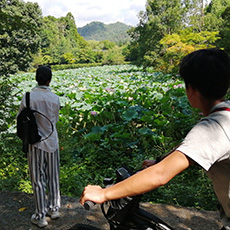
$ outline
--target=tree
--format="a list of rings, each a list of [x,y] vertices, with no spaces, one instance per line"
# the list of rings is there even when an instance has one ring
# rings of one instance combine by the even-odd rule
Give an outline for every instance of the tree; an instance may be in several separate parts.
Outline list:
[[[42,54],[51,57],[50,64],[62,63],[62,59],[66,62],[65,58],[63,59],[63,55],[70,54],[78,61],[79,59],[79,54],[81,49],[87,46],[87,42],[82,38],[78,32],[73,15],[69,12],[66,17],[56,18],[52,16],[48,16],[43,18],[42,34]]]
[[[221,28],[220,29],[220,35],[221,39],[217,42],[217,45],[225,49],[226,53],[227,51],[229,55],[230,53],[230,6],[228,6],[222,14],[221,16],[223,20],[223,23]]]
[[[204,19],[204,23],[202,28],[203,30],[214,31],[220,31],[223,26],[224,20],[223,15],[226,9],[226,8],[230,7],[230,1],[228,0],[212,0],[208,6],[206,7],[205,12]]]
[[[219,32],[220,38],[222,39],[217,40],[216,45],[224,49],[229,52],[229,32],[230,28],[229,19],[229,13],[230,1],[228,0],[213,0],[207,5],[204,4],[204,0],[202,5],[198,0],[197,4],[193,6],[193,15],[191,12],[189,17],[190,23],[189,21],[189,26],[195,33],[204,31],[215,32]]]
[[[185,16],[187,11],[188,5],[187,1],[173,0],[164,0],[160,1],[156,0],[148,0],[146,6],[146,12],[140,12],[139,16],[140,20],[139,25],[135,28],[129,31],[131,38],[132,36],[133,41],[129,47],[135,47],[137,59],[136,58],[136,63],[140,65],[150,66],[155,64],[158,58],[161,54],[161,48],[158,42],[167,34],[171,34],[180,30],[183,28],[183,19]],[[129,52],[132,53],[132,51]]]
[[[105,50],[104,53],[102,63],[104,64],[113,65],[111,64],[116,65],[123,64],[124,62],[124,57],[122,53],[122,48],[121,48],[117,46],[114,47],[108,50]]]
[[[42,14],[41,10],[37,3],[30,3],[32,2],[25,3],[19,0],[2,0],[0,4],[0,55],[1,59],[0,70],[0,77],[12,73],[16,73],[18,70],[25,71],[29,68],[32,60],[32,56],[38,51],[40,43],[40,37],[39,33],[41,24]]]
[[[167,35],[162,39],[161,39],[160,43],[162,46],[164,54],[160,60],[158,61],[159,63],[155,68],[160,71],[163,72],[169,73],[173,72],[178,73],[178,67],[181,59],[188,54],[198,49],[213,48],[215,43],[219,38],[218,36],[218,32],[212,31],[214,32],[204,31],[198,33],[190,32],[192,31],[188,29],[182,31],[178,34]]]

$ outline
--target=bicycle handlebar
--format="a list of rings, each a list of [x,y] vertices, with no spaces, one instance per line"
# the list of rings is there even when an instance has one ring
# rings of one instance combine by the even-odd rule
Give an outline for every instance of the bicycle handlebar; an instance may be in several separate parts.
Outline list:
[[[84,204],[84,208],[87,210],[91,210],[89,209],[93,208],[96,203],[93,202],[88,200],[88,202],[87,200]]]
[[[120,168],[116,170],[117,178],[119,178],[118,182],[119,181],[120,181],[125,179],[129,177],[130,177],[130,175],[126,168],[122,168],[124,167]],[[89,200],[84,203],[84,208],[87,210],[89,210],[93,208],[96,203],[93,202]],[[104,186],[105,184],[107,188],[108,187],[112,185],[113,183],[113,179],[109,178],[104,178]]]

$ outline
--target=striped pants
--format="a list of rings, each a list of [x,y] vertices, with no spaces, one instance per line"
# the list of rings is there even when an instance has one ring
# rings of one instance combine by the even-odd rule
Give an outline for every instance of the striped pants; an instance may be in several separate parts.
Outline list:
[[[59,151],[57,150],[52,153],[46,152],[42,150],[30,145],[29,147],[28,158],[30,177],[32,185],[35,200],[35,204],[36,216],[42,219],[46,214],[48,210],[53,211],[57,211],[60,207],[60,199],[59,176]],[[46,197],[46,191],[49,192]]]

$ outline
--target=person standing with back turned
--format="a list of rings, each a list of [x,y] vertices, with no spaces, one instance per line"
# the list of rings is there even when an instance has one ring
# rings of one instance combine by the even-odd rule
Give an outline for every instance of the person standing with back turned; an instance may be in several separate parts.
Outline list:
[[[144,193],[164,185],[181,172],[190,166],[196,164],[203,168],[212,182],[216,194],[221,205],[221,220],[224,225],[221,230],[230,230],[230,101],[224,99],[230,84],[230,60],[228,55],[223,50],[212,48],[214,49],[203,49],[191,53],[182,59],[180,66],[180,75],[183,79],[185,83],[185,88],[188,99],[192,107],[200,109],[203,113],[205,117],[193,127],[179,146],[167,155],[161,157],[156,160],[144,160],[143,167],[148,167],[125,180],[112,186],[103,189],[99,186],[88,185],[84,190],[80,201],[82,205],[88,200],[98,203],[102,203],[108,200],[112,200]]]
[[[50,215],[51,219],[56,219],[60,217],[59,209],[60,205],[59,171],[59,144],[56,126],[59,116],[60,105],[59,98],[56,94],[52,93],[49,87],[52,77],[52,72],[50,68],[46,66],[40,66],[36,72],[36,80],[38,84],[30,93],[30,105],[31,109],[36,110],[45,115],[48,119],[36,113],[35,113],[39,134],[41,137],[41,141],[29,146],[28,155],[28,159],[30,175],[35,201],[35,212],[31,218],[31,222],[39,227],[45,227],[49,224],[46,219],[46,215]],[[20,105],[19,112],[26,107],[26,98],[24,94]],[[48,189],[48,195],[46,199],[46,184]],[[53,129],[50,123],[51,121],[53,125]]]

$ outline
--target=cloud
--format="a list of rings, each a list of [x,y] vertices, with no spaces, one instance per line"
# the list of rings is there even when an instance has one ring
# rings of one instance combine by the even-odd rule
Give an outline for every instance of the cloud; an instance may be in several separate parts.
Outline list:
[[[117,21],[126,23],[126,24],[135,26],[138,22],[138,15],[141,10],[145,10],[145,0],[117,0],[113,1],[105,0],[75,0],[77,1],[69,0],[27,0],[33,2],[37,2],[41,8],[44,16],[50,15],[52,16],[59,17],[66,16],[68,12],[72,13],[75,19],[77,27],[81,27],[93,21],[99,21],[103,22],[107,24],[117,22]]]

